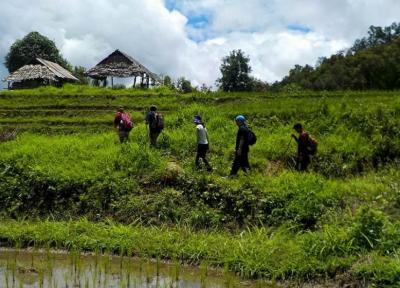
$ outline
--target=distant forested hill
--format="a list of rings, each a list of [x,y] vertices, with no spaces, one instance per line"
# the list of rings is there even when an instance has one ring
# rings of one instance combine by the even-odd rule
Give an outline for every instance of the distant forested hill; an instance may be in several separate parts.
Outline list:
[[[356,90],[379,89],[400,89],[400,23],[393,23],[392,25],[384,28],[381,27],[371,26],[368,32],[368,36],[361,39],[356,40],[353,46],[349,49],[338,53],[328,58],[321,58],[315,68],[309,65],[304,66],[296,65],[282,81],[273,84],[273,88],[279,90],[287,88],[293,88],[319,90],[342,90],[351,89]]]

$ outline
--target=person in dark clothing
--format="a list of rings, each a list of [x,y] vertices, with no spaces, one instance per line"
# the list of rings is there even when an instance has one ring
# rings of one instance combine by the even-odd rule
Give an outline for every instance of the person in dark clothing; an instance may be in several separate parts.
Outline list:
[[[121,144],[127,142],[129,139],[129,133],[132,128],[132,122],[128,114],[128,113],[125,112],[123,107],[119,107],[115,116],[114,121],[114,126],[119,136],[120,142]]]
[[[157,124],[157,108],[155,105],[151,105],[153,106],[150,106],[149,111],[146,116],[145,119],[146,123],[148,126],[149,130],[150,146],[155,147],[157,146],[157,139],[159,136],[162,130]]]
[[[299,171],[307,171],[309,165],[311,161],[311,156],[309,148],[310,139],[310,135],[305,131],[302,125],[303,124],[298,123],[296,124],[295,124],[293,128],[299,135],[298,138],[296,135],[292,134],[293,139],[297,142],[298,146],[297,157],[296,169]]]
[[[243,115],[238,115],[235,119],[236,124],[239,128],[237,133],[235,151],[235,157],[233,162],[231,171],[230,176],[236,176],[240,168],[246,173],[248,173],[250,169],[250,166],[248,158],[249,148],[248,140],[249,130],[246,123],[246,119]]]
[[[207,130],[204,123],[203,122],[201,116],[197,115],[194,118],[194,123],[196,126],[197,148],[197,152],[195,162],[196,167],[200,169],[200,158],[204,163],[207,170],[207,171],[211,172],[212,168],[206,158],[206,155],[209,149],[209,139]]]

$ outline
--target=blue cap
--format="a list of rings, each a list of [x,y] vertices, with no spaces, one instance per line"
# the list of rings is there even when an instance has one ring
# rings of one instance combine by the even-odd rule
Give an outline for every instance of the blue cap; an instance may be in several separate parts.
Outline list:
[[[193,119],[194,123],[198,124],[202,124],[202,120],[201,116],[197,115],[195,116],[194,117],[194,121]]]
[[[243,123],[247,120],[246,119],[243,115],[239,115],[235,117],[235,120],[239,122]]]

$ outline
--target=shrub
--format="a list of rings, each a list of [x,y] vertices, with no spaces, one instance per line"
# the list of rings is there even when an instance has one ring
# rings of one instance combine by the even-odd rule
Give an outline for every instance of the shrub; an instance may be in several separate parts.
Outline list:
[[[359,208],[359,209],[354,220],[354,223],[351,229],[351,234],[353,241],[353,245],[357,248],[369,250],[373,249],[381,244],[383,233],[384,227],[387,222],[387,218],[382,212],[366,206],[364,206]]]

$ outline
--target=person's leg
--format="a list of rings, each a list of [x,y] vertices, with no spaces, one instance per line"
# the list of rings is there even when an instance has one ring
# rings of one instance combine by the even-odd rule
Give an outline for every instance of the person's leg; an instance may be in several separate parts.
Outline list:
[[[250,168],[250,166],[248,158],[248,151],[243,151],[243,152],[240,158],[240,166],[242,170],[246,173],[249,172]]]
[[[304,156],[302,161],[301,163],[301,167],[300,171],[303,171],[304,172],[308,170],[308,167],[310,163],[310,156],[308,155],[306,156]]]
[[[297,171],[301,171],[302,167],[302,158],[303,160],[302,156],[298,155],[296,160],[296,164],[295,168]]]
[[[153,131],[152,134],[153,132],[153,136],[152,145],[153,147],[157,147],[157,140],[161,132],[159,131]]]
[[[118,131],[120,142],[121,144],[125,142],[126,140],[126,132],[124,131]]]
[[[158,136],[156,132],[154,131],[150,131],[150,146],[155,147],[156,147],[157,141],[157,136]]]
[[[197,147],[197,151],[195,160],[195,164],[196,168],[200,168],[200,164],[201,152],[201,148],[199,144]]]
[[[305,164],[304,160],[303,160],[299,162],[299,166],[298,170],[301,172],[304,172],[305,170]]]
[[[212,168],[210,164],[206,158],[206,156],[205,156],[202,158],[207,170],[210,171],[212,170]]]
[[[207,159],[207,153],[209,149],[209,146],[207,145],[204,146],[204,151],[202,155],[201,156],[203,157],[201,157],[206,167],[207,171],[212,171],[212,168]]]
[[[237,175],[239,168],[240,170],[241,165],[241,161],[239,156],[237,155],[236,154],[232,165],[232,166],[230,174],[232,176]]]

